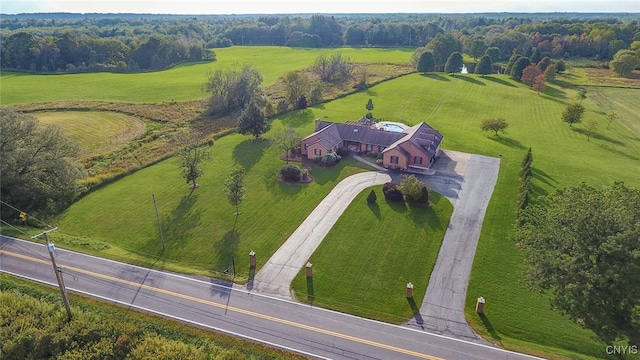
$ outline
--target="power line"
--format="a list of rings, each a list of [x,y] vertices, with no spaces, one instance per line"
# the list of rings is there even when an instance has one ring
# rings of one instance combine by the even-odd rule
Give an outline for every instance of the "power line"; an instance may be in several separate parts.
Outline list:
[[[0,203],[18,212],[19,213],[24,213],[28,215],[30,219],[34,219],[34,220],[43,225],[50,228],[54,228],[54,226],[52,226],[41,220],[33,216],[32,216],[25,212],[1,200],[0,199]]]

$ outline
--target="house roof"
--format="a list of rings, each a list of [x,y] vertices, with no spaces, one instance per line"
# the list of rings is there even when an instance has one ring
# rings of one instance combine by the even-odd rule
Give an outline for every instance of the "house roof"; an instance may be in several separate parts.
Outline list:
[[[409,154],[403,145],[409,142],[413,143],[417,148],[430,157],[434,156],[443,137],[439,132],[423,122],[413,126],[402,132],[393,132],[372,128],[369,123],[361,119],[357,122],[335,123],[326,121],[316,120],[316,131],[302,140],[306,140],[316,135],[320,144],[327,149],[331,149],[342,141],[350,141],[380,146],[384,146],[386,151],[396,148],[404,153]]]
[[[443,136],[437,131],[424,122],[423,122],[409,128],[403,133],[406,135],[389,146],[385,151],[396,148],[403,149],[405,143],[410,142],[413,144],[430,158],[433,158],[436,153],[438,147],[442,140]]]

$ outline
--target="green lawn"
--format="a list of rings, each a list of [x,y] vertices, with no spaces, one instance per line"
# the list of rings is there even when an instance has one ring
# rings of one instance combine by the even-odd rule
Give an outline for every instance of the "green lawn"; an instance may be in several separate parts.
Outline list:
[[[588,108],[584,120],[597,119],[601,125],[597,136],[588,142],[580,124],[570,127],[559,118],[566,104],[575,101],[576,90],[551,85],[545,94],[538,94],[504,76],[459,76],[414,74],[379,85],[364,93],[356,94],[328,104],[314,113],[319,117],[338,120],[355,119],[353,109],[361,109],[370,96],[375,104],[374,116],[387,120],[402,121],[412,124],[425,120],[444,134],[444,148],[501,157],[501,169],[499,179],[487,213],[469,286],[466,314],[473,327],[492,341],[506,347],[551,356],[605,356],[605,345],[593,339],[593,335],[549,309],[548,299],[530,293],[519,278],[522,256],[510,238],[515,220],[516,196],[520,162],[529,146],[533,148],[534,188],[537,194],[546,194],[557,188],[583,182],[605,185],[621,179],[634,188],[639,186],[640,123],[638,119],[638,89],[591,89],[584,105]],[[500,139],[480,131],[479,124],[484,118],[503,116],[511,124],[507,134]],[[480,296],[487,298],[487,316],[483,321],[474,312],[475,299]],[[605,113],[615,108],[621,118],[606,129]],[[325,258],[336,257],[336,261],[326,266],[340,268],[342,259],[339,250],[330,255],[324,254]],[[304,283],[296,282],[296,288],[304,290]],[[343,221],[359,221],[353,216]],[[331,306],[342,310],[343,304]],[[381,311],[376,317],[386,318]],[[315,281],[314,290],[317,297],[317,285]]]
[[[201,88],[207,77],[208,72],[226,68],[234,64],[242,65],[248,63],[255,67],[264,78],[263,86],[271,85],[281,76],[291,71],[310,67],[320,54],[340,51],[354,62],[379,63],[408,63],[411,57],[412,49],[376,49],[372,48],[312,49],[260,46],[249,47],[234,46],[229,48],[215,49],[217,60],[213,62],[186,63],[164,71],[133,74],[105,73],[91,73],[56,75],[37,75],[7,72],[0,73],[0,96],[3,105],[70,100],[95,100],[138,103],[194,100],[207,97]]]
[[[307,185],[289,185],[278,182],[275,175],[284,162],[279,159],[280,151],[272,147],[267,140],[254,141],[246,136],[231,135],[219,139],[213,146],[213,160],[203,166],[205,173],[198,181],[201,186],[191,193],[180,172],[177,158],[172,158],[146,168],[89,194],[70,207],[58,220],[62,233],[52,234],[53,239],[90,252],[147,265],[179,271],[218,276],[220,272],[230,266],[234,256],[239,281],[246,280],[249,271],[248,254],[251,250],[257,251],[259,266],[268,259],[341,178],[369,168],[351,159],[345,159],[338,167],[320,169],[313,167],[310,172],[317,182]],[[240,205],[241,214],[234,232],[235,209],[228,203],[222,183],[229,175],[235,163],[247,168],[245,201]],[[166,247],[163,251],[155,216],[152,193],[157,200]],[[77,246],[86,242],[87,247]]]
[[[384,198],[381,185],[364,190],[357,196],[324,239],[309,261],[313,264],[313,279],[307,280],[305,270],[301,271],[291,284],[299,300],[344,312],[394,323],[404,323],[419,309],[446,230],[453,207],[447,199],[436,193],[431,193],[431,206],[387,202]],[[413,301],[408,301],[404,295],[408,281],[415,284]],[[367,205],[366,198],[372,188],[378,197],[377,205]]]
[[[275,120],[274,127],[293,126],[301,136],[312,132],[314,118],[342,121],[357,119],[366,113],[365,104],[372,97],[374,117],[413,124],[424,120],[444,134],[443,148],[501,157],[500,176],[486,215],[468,290],[467,317],[473,328],[504,347],[541,353],[545,356],[564,355],[571,357],[604,356],[605,345],[593,339],[591,334],[551,310],[545,298],[528,292],[519,277],[522,256],[511,239],[514,223],[520,161],[529,147],[533,149],[534,191],[543,195],[559,187],[574,185],[582,181],[595,185],[608,185],[619,179],[634,187],[640,187],[639,169],[638,90],[597,88],[587,94],[585,120],[597,119],[601,125],[598,135],[587,141],[582,123],[571,127],[559,119],[566,104],[575,101],[576,89],[551,84],[545,93],[538,94],[504,76],[497,75],[484,77],[473,75],[413,74],[378,85],[362,92]],[[206,166],[199,188],[191,196],[173,158],[140,171],[88,195],[72,206],[57,223],[68,238],[59,240],[81,244],[87,241],[89,251],[105,247],[99,254],[176,270],[210,274],[226,268],[234,255],[241,282],[248,274],[248,251],[258,252],[258,266],[264,263],[337,181],[364,168],[348,158],[337,168],[312,168],[312,174],[318,182],[305,186],[283,185],[273,178],[282,163],[277,158],[280,152],[263,141],[254,142],[243,136],[233,135],[219,139],[214,146],[214,160]],[[233,232],[234,209],[227,203],[222,184],[236,162],[248,168],[246,201],[241,205],[237,232]],[[505,117],[510,126],[507,133],[500,138],[479,131],[479,124],[484,118]],[[318,268],[313,295],[320,299],[322,268],[344,266],[324,261],[338,257],[315,254]],[[151,197],[152,192],[157,198],[168,248],[162,252]],[[405,280],[392,271],[370,280],[399,284],[398,295],[401,299]],[[487,298],[486,319],[480,319],[472,310],[478,295]],[[367,309],[367,316],[382,318],[393,312],[382,307]],[[605,113],[615,108],[621,117],[607,129]],[[417,292],[426,290],[427,279],[414,281]],[[346,279],[356,272],[343,271],[341,277]],[[306,282],[295,287],[306,289]],[[343,221],[357,221],[352,216]]]

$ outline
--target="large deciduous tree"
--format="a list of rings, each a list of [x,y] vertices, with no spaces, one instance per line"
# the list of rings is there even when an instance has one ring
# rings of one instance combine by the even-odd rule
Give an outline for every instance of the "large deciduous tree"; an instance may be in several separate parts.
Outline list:
[[[420,56],[417,66],[417,71],[422,73],[431,72],[435,71],[435,61],[433,53],[430,51],[424,51]]]
[[[211,94],[209,101],[210,110],[213,114],[220,115],[226,115],[233,112],[240,111],[250,101],[258,103],[262,105],[265,102],[264,97],[264,92],[261,86],[263,79],[260,73],[247,64],[241,69],[236,67],[226,70],[218,70],[209,74],[203,89]]]
[[[569,316],[576,322],[592,330],[606,342],[611,343],[617,339],[628,339],[629,344],[640,344],[640,252],[640,190],[627,188],[624,184],[619,182],[610,187],[600,189],[584,184],[571,188],[558,190],[537,204],[531,205],[525,210],[526,224],[517,233],[517,240],[526,253],[525,260],[527,265],[526,278],[532,289],[550,293],[552,307]]]
[[[425,47],[426,50],[432,50],[435,60],[436,66],[441,66],[445,64],[445,63],[452,53],[462,51],[462,43],[451,33],[438,33]]]
[[[351,77],[353,73],[354,65],[348,57],[343,57],[341,53],[339,52],[329,56],[325,54],[320,55],[316,60],[313,67],[313,71],[320,77],[322,81],[330,83],[339,83]]]
[[[290,152],[300,145],[301,138],[297,134],[293,128],[287,128],[276,131],[274,138],[274,141],[279,147],[285,151],[286,162],[288,165]]]
[[[69,205],[82,190],[78,181],[86,176],[84,169],[72,159],[79,153],[79,147],[74,141],[66,137],[60,129],[52,126],[40,127],[37,118],[5,108],[0,108],[0,198],[6,203],[28,213],[52,214]],[[2,219],[17,218],[18,214],[10,214],[11,209],[5,206],[0,206]]]
[[[500,133],[504,133],[508,127],[508,124],[504,118],[494,118],[483,120],[480,126],[482,131],[493,131],[498,138]]]
[[[459,52],[453,52],[449,57],[445,65],[445,72],[450,73],[457,73],[461,71],[463,66],[463,58],[461,53]]]
[[[485,56],[482,56],[478,64],[475,69],[475,73],[483,76],[486,75],[491,74],[493,70],[492,58],[488,55],[483,55]]]
[[[250,134],[254,136],[256,140],[260,137],[260,135],[268,131],[271,127],[267,120],[263,109],[255,102],[251,101],[243,109],[238,121],[237,131],[242,134]]]
[[[563,121],[567,122],[571,126],[575,123],[581,123],[583,115],[585,111],[585,107],[579,103],[574,103],[568,105],[563,112],[561,116]]]
[[[613,60],[610,61],[609,64],[613,72],[623,77],[630,77],[633,71],[640,63],[640,59],[637,53],[631,50],[619,50],[614,56]]]
[[[530,65],[531,66],[528,66],[523,70],[522,75],[520,79],[524,84],[531,86],[533,86],[535,78],[539,75],[543,74],[542,73],[538,67]]]
[[[521,80],[525,68],[526,68],[531,65],[531,61],[526,57],[521,57],[516,60],[511,69],[510,75],[511,75],[513,79],[517,80]]]

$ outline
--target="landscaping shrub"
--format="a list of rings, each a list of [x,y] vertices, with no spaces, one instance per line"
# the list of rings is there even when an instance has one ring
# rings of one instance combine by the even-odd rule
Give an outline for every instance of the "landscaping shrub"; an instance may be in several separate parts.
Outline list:
[[[332,164],[338,162],[341,158],[341,156],[335,153],[329,153],[325,155],[322,158],[321,162],[324,164]]]
[[[297,166],[296,165],[288,164],[289,165],[284,165],[280,170],[280,174],[285,180],[296,181],[300,181],[302,177],[302,170]]]
[[[383,185],[383,192],[386,199],[390,201],[399,202],[404,201],[404,197],[403,194],[398,187],[398,184],[394,182],[388,182]]]
[[[366,199],[368,204],[370,204],[371,205],[376,203],[377,199],[377,197],[374,190],[372,189]]]
[[[344,157],[349,155],[349,150],[346,148],[339,148],[336,153],[341,157]]]

